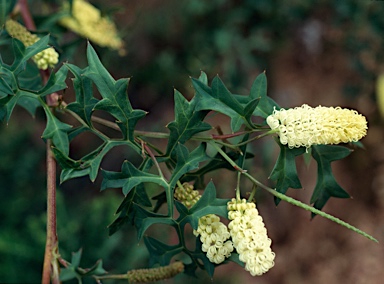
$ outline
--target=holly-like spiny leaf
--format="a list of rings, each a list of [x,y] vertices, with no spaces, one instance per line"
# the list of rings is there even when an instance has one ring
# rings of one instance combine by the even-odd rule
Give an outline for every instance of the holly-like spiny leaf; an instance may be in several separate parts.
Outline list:
[[[190,153],[184,145],[180,144],[175,148],[177,159],[177,163],[175,168],[173,172],[169,183],[171,188],[175,186],[177,182],[185,173],[189,172],[198,168],[200,163],[210,158],[205,152],[206,148],[206,143],[202,143]]]
[[[93,109],[97,109],[107,111],[117,119],[117,123],[122,132],[124,139],[129,139],[133,144],[137,144],[134,140],[134,129],[139,119],[145,116],[147,112],[140,110],[134,110],[131,105],[127,95],[127,91],[129,79],[120,79],[116,81],[113,78],[102,64],[95,51],[92,46],[88,43],[87,56],[89,66],[86,70],[84,74],[94,82],[98,89],[103,99],[98,102]],[[138,152],[140,147],[136,147]]]
[[[331,197],[344,198],[350,198],[349,194],[338,184],[332,172],[331,162],[342,159],[349,155],[351,152],[351,150],[347,148],[342,146],[330,145],[313,145],[312,148],[312,157],[316,160],[318,167],[318,174],[316,186],[313,193],[309,203],[314,204],[314,208],[321,210],[322,208]]]
[[[305,153],[305,147],[296,148],[290,149],[288,146],[284,145],[277,141],[280,148],[280,153],[275,165],[270,175],[270,178],[277,181],[276,188],[277,191],[284,194],[287,192],[288,188],[296,188],[294,189],[302,188],[302,186],[297,173],[295,157]],[[281,200],[275,197],[275,204],[278,205]]]
[[[157,214],[149,211],[136,204],[133,204],[136,213],[134,222],[137,229],[138,236],[138,240],[140,240],[143,236],[145,232],[151,225],[158,224],[168,225],[173,227],[177,227],[177,224],[175,220],[171,217],[166,216],[161,214]]]
[[[53,144],[63,153],[68,156],[69,150],[69,141],[67,133],[72,127],[72,126],[62,122],[57,118],[55,117],[48,107],[44,107],[45,113],[46,113],[47,121],[46,127],[42,135],[42,138],[47,139],[52,139]]]
[[[79,115],[82,120],[90,127],[92,127],[91,122],[91,116],[94,108],[98,101],[97,99],[93,97],[92,80],[84,76],[86,69],[81,69],[76,66],[71,64],[67,64],[68,68],[75,77],[73,80],[74,89],[76,94],[76,101],[68,104],[67,108],[72,111]]]
[[[152,266],[158,263],[160,266],[164,266],[169,265],[170,262],[172,258],[173,257],[183,251],[183,247],[181,244],[173,245],[168,245],[153,238],[148,236],[144,236],[144,242],[151,256],[150,259],[150,266]]]
[[[103,275],[107,273],[107,272],[102,266],[102,260],[98,260],[91,268],[79,268],[82,254],[82,250],[81,249],[77,252],[72,253],[72,257],[71,262],[68,266],[60,270],[60,280],[63,281],[67,281],[73,279],[80,279],[84,277],[95,275]]]
[[[175,111],[175,120],[168,124],[167,126],[170,130],[170,136],[168,142],[166,153],[166,156],[171,156],[174,152],[175,147],[179,143],[184,144],[188,140],[194,135],[201,132],[211,129],[211,126],[203,121],[208,112],[206,111],[196,111],[196,105],[197,99],[195,96],[189,103],[184,97],[181,93],[174,89]]]
[[[160,176],[141,171],[128,161],[125,161],[123,164],[120,172],[105,171],[105,170],[102,171],[103,177],[102,185],[101,186],[101,190],[108,188],[122,188],[123,194],[127,195],[133,187],[137,186],[138,184],[150,182],[151,183],[155,183],[163,187],[167,188],[168,186],[167,182]]]
[[[63,166],[60,179],[61,183],[69,179],[83,176],[88,175],[91,181],[95,181],[96,177],[97,177],[101,162],[105,155],[114,147],[123,145],[127,146],[132,147],[130,141],[113,140],[108,140],[102,144],[97,148],[80,159],[75,161],[68,157],[68,153],[64,152],[58,157],[61,164]],[[67,166],[72,164],[73,165],[80,165],[74,169]]]
[[[16,75],[17,75],[25,69],[26,61],[30,59],[31,57],[44,50],[48,48],[49,36],[50,35],[46,35],[39,40],[31,46],[25,47],[24,44],[20,41],[14,38],[12,39],[13,47],[13,52],[15,57],[14,61],[10,67],[10,70]]]
[[[243,123],[247,121],[244,117],[244,108],[238,101],[229,91],[222,82],[219,77],[216,76],[212,81],[211,88],[204,84],[204,83],[197,79],[192,78],[192,84],[196,92],[196,96],[198,100],[197,110],[213,110],[225,114],[231,118],[231,127],[232,131],[237,131]]]
[[[121,204],[117,210],[116,214],[120,213],[118,217],[114,221],[113,223],[108,226],[110,236],[116,232],[123,226],[127,224],[135,225],[135,221],[134,223],[136,213],[133,208],[133,204],[139,204],[144,207],[150,207],[153,205],[149,199],[145,189],[144,184],[140,184],[130,191]]]

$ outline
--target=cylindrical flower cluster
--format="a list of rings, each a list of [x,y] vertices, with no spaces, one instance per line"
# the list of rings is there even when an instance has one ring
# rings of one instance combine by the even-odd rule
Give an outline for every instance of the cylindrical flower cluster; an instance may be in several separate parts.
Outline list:
[[[205,252],[210,262],[218,264],[222,262],[231,255],[231,253],[233,250],[233,243],[229,240],[230,234],[226,225],[220,222],[220,218],[214,214],[210,214],[200,218],[197,230],[194,230],[194,235],[198,237],[200,234],[200,240],[202,243],[202,251]]]
[[[320,106],[313,108],[305,104],[300,107],[289,109],[274,110],[272,114],[266,118],[267,123],[272,130],[277,130],[281,144],[286,145],[290,148],[299,147],[303,146],[308,148],[314,145],[338,144],[341,143],[356,142],[365,136],[367,132],[367,121],[364,116],[353,110],[337,107],[326,107]]]
[[[127,278],[129,283],[148,283],[171,278],[184,271],[184,265],[181,261],[177,261],[172,263],[167,266],[147,269],[142,269],[132,270],[127,272]]]
[[[37,42],[40,38],[36,35],[31,33],[22,25],[12,19],[8,19],[5,24],[5,27],[9,35],[19,40],[27,47],[32,45]],[[59,55],[54,49],[53,47],[49,47],[33,56],[32,59],[35,62],[39,69],[45,70],[49,67],[54,67],[58,62]]]
[[[98,9],[86,1],[80,0],[74,0],[72,4],[72,11],[68,11],[70,6],[67,2],[63,9],[66,10],[71,14],[60,19],[59,23],[70,30],[82,36],[103,47],[109,47],[118,51],[123,55],[125,52],[122,39],[118,35],[116,27],[112,21],[106,17],[103,17]]]
[[[267,231],[263,222],[262,218],[259,214],[254,203],[247,203],[245,199],[237,200],[233,198],[227,205],[228,212],[228,216],[231,221],[228,226],[232,240],[234,246],[239,255],[240,260],[245,263],[245,269],[250,272],[252,276],[261,275],[274,266],[275,253],[271,249],[271,240],[267,235]]]
[[[209,260],[213,263],[219,264],[232,254],[233,248],[232,242],[229,240],[230,236],[227,226],[221,222],[219,217],[213,214],[209,214],[200,218],[199,221],[197,230],[192,231],[196,237],[200,236],[200,240],[202,243],[202,251],[205,252]],[[194,189],[193,185],[185,182],[182,186],[175,189],[174,197],[181,202],[188,208],[190,208],[199,200],[201,196],[198,191]]]

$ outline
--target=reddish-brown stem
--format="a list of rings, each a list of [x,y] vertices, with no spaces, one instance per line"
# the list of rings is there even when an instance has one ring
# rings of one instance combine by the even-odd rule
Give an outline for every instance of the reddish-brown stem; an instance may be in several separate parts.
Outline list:
[[[56,284],[60,283],[59,277],[58,252],[58,243],[56,217],[56,162],[51,149],[52,145],[52,141],[48,139],[46,145],[47,187],[47,224],[46,243],[43,267],[42,284],[47,284],[51,283]],[[23,20],[27,29],[32,30],[37,30],[35,25],[29,9],[27,0],[19,0],[18,3]],[[51,106],[57,106],[58,102],[58,95],[55,93],[46,96],[47,105]],[[40,74],[43,82],[46,83],[50,75],[50,70],[40,70]]]
[[[60,283],[58,274],[53,272],[58,272],[58,265],[57,261],[58,249],[58,241],[56,229],[56,164],[55,159],[51,150],[52,144],[52,140],[47,140],[47,154],[46,162],[47,168],[47,234],[45,251],[42,280],[42,284],[49,284],[52,276],[52,284]]]
[[[240,132],[238,132],[230,134],[224,134],[218,135],[212,134],[212,138],[216,140],[220,140],[236,137],[247,133],[249,132],[242,131]]]
[[[21,15],[23,19],[25,25],[27,29],[34,31],[36,30],[36,27],[32,17],[30,13],[28,5],[27,0],[19,0],[18,3],[20,10]]]

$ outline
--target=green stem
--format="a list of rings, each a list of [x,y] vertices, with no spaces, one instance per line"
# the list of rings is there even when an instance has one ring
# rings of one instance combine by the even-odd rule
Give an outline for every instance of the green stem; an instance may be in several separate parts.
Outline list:
[[[254,137],[246,141],[240,142],[242,143],[233,144],[233,146],[238,147],[249,143],[255,140],[259,139],[268,135],[269,135],[273,134],[277,132],[276,130],[270,130],[264,133]]]
[[[256,185],[253,185],[251,194],[250,195],[248,199],[248,202],[252,202],[253,199],[256,193],[256,189],[257,189]]]
[[[306,204],[300,201],[278,192],[274,189],[268,187],[264,185],[260,186],[260,183],[249,174],[247,173],[242,173],[247,177],[253,182],[261,187],[276,197],[289,203],[296,206],[328,219],[357,233],[373,241],[378,243],[378,240],[372,236],[342,220],[338,218],[324,212]]]
[[[237,180],[236,193],[236,200],[240,200],[241,199],[240,184],[241,174],[242,173],[238,172]]]

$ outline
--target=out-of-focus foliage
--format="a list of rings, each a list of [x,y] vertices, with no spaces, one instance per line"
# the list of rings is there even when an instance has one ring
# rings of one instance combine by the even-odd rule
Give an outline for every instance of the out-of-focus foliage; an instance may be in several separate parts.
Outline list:
[[[30,124],[21,125],[13,119],[8,126],[3,125],[0,129],[0,197],[0,222],[1,226],[0,235],[0,280],[9,283],[36,283],[41,281],[42,261],[45,245],[46,203],[45,172],[45,154],[44,145],[40,139],[32,134],[38,132],[36,125]],[[81,265],[92,266],[98,259],[103,258],[104,266],[109,272],[120,271],[126,271],[128,267],[136,265],[146,266],[147,253],[144,246],[137,246],[136,234],[124,229],[109,238],[107,226],[112,222],[114,212],[121,200],[121,196],[111,191],[99,194],[89,182],[83,179],[64,185],[58,189],[58,234],[60,241],[60,252],[63,257],[70,260],[72,252],[83,247],[83,255]],[[125,252],[131,251],[132,255]],[[114,261],[119,258],[119,262]]]

